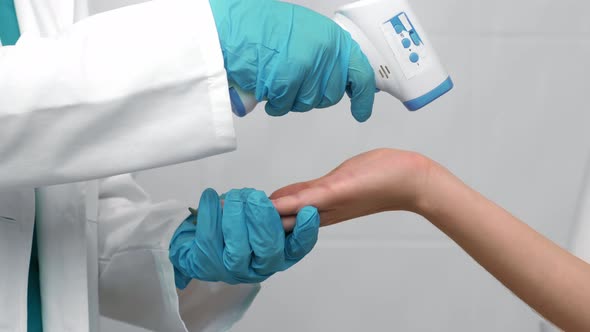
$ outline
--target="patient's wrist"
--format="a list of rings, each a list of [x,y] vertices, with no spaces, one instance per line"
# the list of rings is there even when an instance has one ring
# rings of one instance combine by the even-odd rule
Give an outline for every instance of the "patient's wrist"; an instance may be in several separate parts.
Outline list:
[[[429,167],[425,170],[424,179],[423,181],[419,182],[417,191],[415,209],[411,210],[427,218],[438,214],[444,207],[453,193],[453,191],[458,189],[456,185],[460,183],[456,177],[438,163],[431,161]]]

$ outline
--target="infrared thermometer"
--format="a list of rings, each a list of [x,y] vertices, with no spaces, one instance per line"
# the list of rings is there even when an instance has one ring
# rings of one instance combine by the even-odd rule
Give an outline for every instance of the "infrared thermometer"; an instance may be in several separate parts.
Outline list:
[[[375,73],[376,83],[377,88],[393,96],[402,102],[408,110],[415,111],[429,104],[452,89],[454,84],[441,62],[417,17],[409,5],[408,0],[360,0],[339,8],[332,19],[352,36],[368,59]],[[254,95],[241,89],[234,83],[230,82],[230,96],[233,112],[241,118],[251,112],[258,103]]]

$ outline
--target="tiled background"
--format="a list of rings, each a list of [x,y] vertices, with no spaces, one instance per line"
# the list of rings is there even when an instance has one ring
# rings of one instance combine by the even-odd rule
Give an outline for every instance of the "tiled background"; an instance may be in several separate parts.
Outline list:
[[[378,94],[372,120],[361,125],[354,122],[348,111],[349,103],[345,100],[333,108],[271,119],[260,108],[246,118],[235,120],[239,143],[238,151],[200,161],[142,173],[139,178],[156,200],[174,198],[194,205],[202,189],[211,186],[222,192],[233,187],[255,187],[270,192],[283,185],[320,176],[350,156],[377,147],[392,147],[419,151],[442,163],[471,185],[559,244],[566,246],[574,218],[590,141],[590,109],[586,100],[590,93],[590,2],[583,0],[506,0],[484,1],[462,0],[412,0],[412,5],[456,84],[453,91],[426,109],[411,114],[389,95]],[[323,229],[317,249],[296,267],[269,280],[243,320],[234,327],[233,332],[368,331],[540,331],[541,321],[537,315],[495,280],[442,234],[420,217],[404,213],[386,213]],[[347,0],[301,1],[296,2],[328,15]]]

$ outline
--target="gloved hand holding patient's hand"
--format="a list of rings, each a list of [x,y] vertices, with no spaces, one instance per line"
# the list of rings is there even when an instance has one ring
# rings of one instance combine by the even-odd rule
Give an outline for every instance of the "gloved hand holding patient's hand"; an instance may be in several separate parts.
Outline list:
[[[388,149],[378,149],[358,155],[348,160],[326,175],[317,179],[287,186],[278,190],[271,195],[276,208],[284,216],[295,215],[303,206],[310,205],[316,206],[320,213],[322,226],[329,225],[351,219],[384,211],[401,210],[416,212],[421,199],[428,188],[427,184],[429,171],[434,162],[418,153]],[[290,229],[289,218],[285,218],[286,229]]]
[[[272,0],[210,0],[212,11],[215,19],[228,77],[244,90],[254,93],[258,101],[267,100],[266,110],[269,115],[280,116],[292,111],[297,112],[305,112],[315,108],[325,108],[338,103],[346,91],[351,98],[352,113],[355,119],[361,122],[365,121],[370,117],[376,90],[374,72],[367,59],[351,36],[330,19],[303,7]]]
[[[285,234],[280,216],[270,200],[264,192],[251,189],[232,190],[226,195],[223,207],[219,196],[212,188],[203,192],[199,203],[197,216],[187,218],[173,236],[170,246],[170,258],[175,270],[176,287],[180,289],[184,289],[193,278],[205,281],[220,281],[230,284],[262,282],[277,272],[286,270],[298,262],[311,251],[317,241],[319,226],[319,215],[316,209],[310,206],[304,207],[298,212],[293,232]]]

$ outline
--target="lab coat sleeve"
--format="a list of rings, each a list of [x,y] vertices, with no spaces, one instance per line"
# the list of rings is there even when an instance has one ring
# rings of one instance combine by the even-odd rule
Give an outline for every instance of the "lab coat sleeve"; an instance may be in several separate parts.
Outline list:
[[[156,0],[126,7],[85,18],[57,36],[43,37],[25,33],[15,46],[0,47],[0,187],[39,186],[87,180],[193,160],[235,149],[235,137],[226,76],[214,21],[208,1],[188,0]]]
[[[188,331],[192,332],[219,331],[225,330],[242,317],[258,291],[259,286],[250,284],[236,285],[191,281],[188,288],[178,293],[175,288],[173,268],[168,257],[168,250],[171,237],[179,225],[189,214],[187,208],[176,202],[153,203],[149,197],[135,181],[132,176],[127,174],[108,178],[100,181],[99,189],[98,240],[99,266],[99,299],[101,315],[152,331]]]

